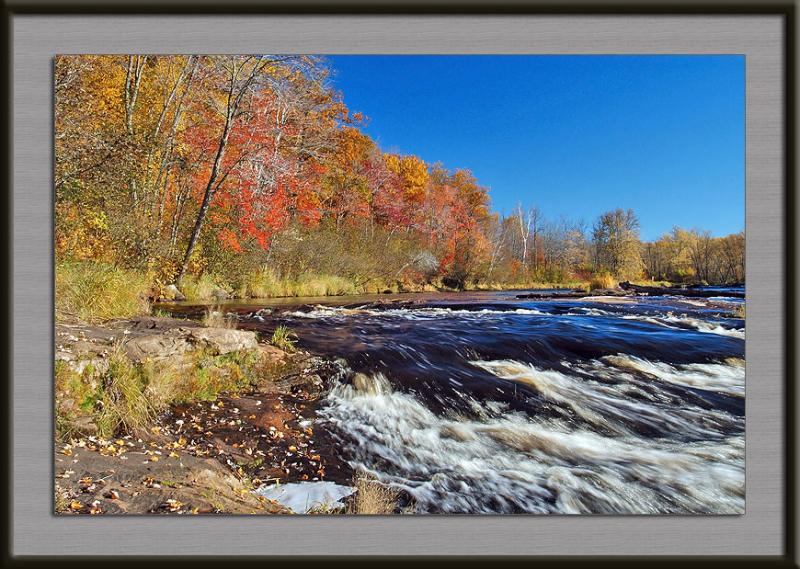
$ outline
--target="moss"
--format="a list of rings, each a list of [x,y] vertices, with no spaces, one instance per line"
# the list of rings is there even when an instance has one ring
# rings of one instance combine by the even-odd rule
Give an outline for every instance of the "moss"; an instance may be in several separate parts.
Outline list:
[[[55,427],[57,439],[66,439],[73,435],[79,429],[76,425],[79,418],[92,416],[94,410],[99,400],[102,396],[100,386],[94,366],[90,365],[85,366],[82,373],[75,372],[65,361],[55,361],[54,372],[55,394]]]

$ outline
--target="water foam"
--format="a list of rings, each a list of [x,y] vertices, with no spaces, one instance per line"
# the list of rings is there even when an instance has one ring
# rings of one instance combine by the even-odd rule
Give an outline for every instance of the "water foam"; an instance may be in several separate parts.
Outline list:
[[[635,371],[672,384],[704,390],[717,392],[738,397],[745,397],[745,369],[743,360],[730,360],[726,363],[698,363],[682,365],[672,365],[662,362],[655,362],[645,359],[623,354],[603,357],[603,361],[619,369]]]
[[[400,309],[392,308],[381,310],[369,308],[353,308],[329,307],[319,305],[308,311],[297,311],[287,312],[288,316],[311,319],[342,318],[357,316],[382,316],[400,318],[412,320],[419,320],[450,317],[455,316],[471,316],[478,317],[490,315],[546,315],[547,313],[534,309],[519,308],[506,310],[486,309],[472,310],[443,308],[445,307],[426,307],[410,309],[404,308]]]
[[[725,328],[720,323],[684,316],[675,316],[671,315],[661,316],[651,316],[633,315],[630,314],[621,316],[625,320],[638,320],[674,329],[693,329],[701,332],[732,337],[736,338],[745,339],[745,328]]]
[[[614,395],[595,386],[576,400],[590,402],[599,397],[600,404],[584,406],[581,423],[503,411],[501,406],[475,402],[476,416],[437,415],[411,394],[394,391],[384,374],[360,375],[350,384],[337,385],[329,394],[320,415],[340,438],[352,466],[371,472],[383,482],[406,490],[416,501],[420,512],[467,513],[744,513],[744,435],[724,436],[710,427],[707,439],[690,441],[667,438],[645,438],[622,428],[618,417],[602,415],[615,406],[611,399],[625,400],[621,391]],[[557,372],[534,370],[530,384],[557,405],[570,405],[577,413],[582,404],[569,400],[576,378]],[[475,362],[500,375],[521,375],[526,364],[504,362]],[[599,432],[593,421],[618,422],[618,435]],[[691,421],[684,415],[675,426]]]

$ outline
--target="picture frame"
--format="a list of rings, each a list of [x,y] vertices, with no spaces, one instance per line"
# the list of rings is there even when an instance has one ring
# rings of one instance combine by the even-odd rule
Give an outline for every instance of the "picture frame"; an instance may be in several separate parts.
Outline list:
[[[318,555],[369,558],[392,556],[505,556],[556,563],[610,561],[621,563],[690,562],[797,566],[796,433],[795,339],[796,172],[796,2],[753,4],[734,2],[687,3],[471,2],[400,3],[242,2],[233,3],[128,1],[119,3],[69,2],[46,4],[17,0],[4,4],[3,20],[8,40],[3,57],[7,151],[2,154],[8,175],[6,240],[8,317],[7,398],[9,424],[3,473],[9,493],[4,554],[8,565],[61,556],[80,560],[121,555],[134,563],[173,555],[187,563],[208,555],[240,556],[258,563],[259,558]],[[50,60],[55,53],[244,53],[260,45],[267,51],[340,53],[738,53],[747,57],[747,227],[748,317],[747,370],[748,384],[747,409],[747,514],[735,517],[497,516],[445,516],[356,519],[293,517],[170,519],[58,519],[51,514],[51,484],[53,284]],[[299,534],[318,545],[309,551],[292,539]],[[112,536],[131,536],[121,544]]]

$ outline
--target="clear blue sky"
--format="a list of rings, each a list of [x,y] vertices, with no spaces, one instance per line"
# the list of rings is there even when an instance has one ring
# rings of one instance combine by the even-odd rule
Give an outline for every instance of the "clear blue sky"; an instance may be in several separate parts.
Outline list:
[[[675,225],[708,229],[718,236],[744,229],[744,57],[724,55],[720,56],[329,56],[333,86],[343,92],[348,108],[365,113],[370,119],[365,129],[385,151],[415,154],[430,162],[442,161],[448,168],[470,168],[482,184],[489,187],[494,211],[509,214],[518,202],[537,205],[550,219],[564,215],[592,223],[601,212],[618,207],[633,208],[640,218],[642,239],[654,239]]]

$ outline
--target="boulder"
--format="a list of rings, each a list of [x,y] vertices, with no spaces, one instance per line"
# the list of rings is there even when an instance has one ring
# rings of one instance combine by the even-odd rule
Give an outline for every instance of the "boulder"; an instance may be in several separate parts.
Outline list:
[[[175,284],[171,284],[164,288],[164,297],[168,300],[172,300],[179,301],[186,300],[186,297],[181,292]]]
[[[181,355],[195,348],[189,340],[189,333],[181,328],[162,333],[137,335],[124,342],[125,352],[132,361],[139,362],[148,359],[162,359]]]
[[[75,335],[75,330],[60,325],[56,325],[56,359],[63,361],[80,373],[90,364],[101,371],[107,369],[107,358],[115,344],[121,344],[127,356],[135,362],[176,358],[199,349],[207,349],[219,355],[241,350],[246,351],[261,349],[268,352],[271,359],[280,360],[277,348],[269,346],[259,346],[256,333],[251,331],[221,328],[205,327],[194,321],[152,317],[142,317],[98,326],[87,327],[79,331],[80,339]]]
[[[259,346],[255,332],[249,331],[220,328],[197,328],[189,331],[188,337],[193,343],[198,344],[211,349],[220,354],[224,354],[236,351],[256,350]]]
[[[217,288],[212,291],[211,295],[213,299],[218,301],[221,300],[225,300],[229,298],[229,294],[224,290],[219,288]]]

